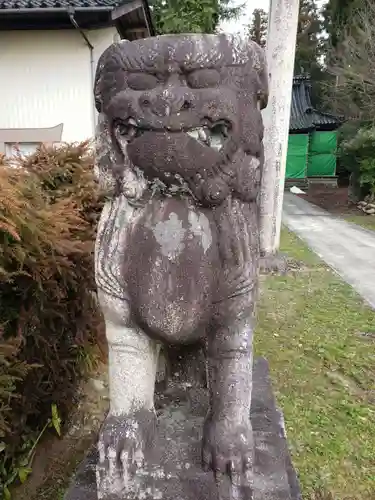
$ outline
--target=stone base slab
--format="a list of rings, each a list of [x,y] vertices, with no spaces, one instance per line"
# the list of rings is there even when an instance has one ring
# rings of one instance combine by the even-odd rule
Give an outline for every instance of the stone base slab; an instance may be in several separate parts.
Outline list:
[[[184,383],[180,383],[177,378],[171,383],[166,391],[156,396],[156,406],[158,417],[158,447],[161,467],[172,477],[164,480],[161,500],[230,500],[218,493],[212,473],[203,471],[201,467],[201,446],[203,422],[208,406],[208,397],[207,390]],[[301,500],[298,480],[290,458],[286,439],[282,413],[276,406],[269,376],[268,362],[264,359],[260,358],[255,361],[253,371],[253,387],[251,415],[255,443],[254,486],[253,500]],[[93,448],[79,468],[70,488],[66,494],[65,500],[98,500],[95,470],[98,452]]]

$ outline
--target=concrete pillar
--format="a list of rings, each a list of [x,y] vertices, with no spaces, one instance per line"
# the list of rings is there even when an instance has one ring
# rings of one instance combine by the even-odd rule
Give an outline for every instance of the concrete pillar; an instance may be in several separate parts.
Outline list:
[[[287,150],[293,79],[295,53],[299,8],[299,0],[270,0],[269,19],[266,49],[269,75],[269,88],[270,92],[268,106],[263,112],[263,118],[265,129],[264,135],[265,161],[262,182],[260,208],[261,243],[262,254],[266,256],[276,253],[279,247],[282,207],[283,200]]]

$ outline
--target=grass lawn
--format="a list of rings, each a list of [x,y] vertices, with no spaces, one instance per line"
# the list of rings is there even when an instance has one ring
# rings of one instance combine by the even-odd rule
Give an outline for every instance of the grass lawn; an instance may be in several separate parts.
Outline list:
[[[294,463],[298,471],[305,500],[375,500],[375,312],[365,305],[355,292],[334,274],[295,236],[284,230],[282,234],[282,250],[294,258],[304,262],[306,268],[286,276],[270,276],[265,278],[262,288],[255,348],[258,355],[263,355],[269,360],[274,386],[278,400],[284,411],[289,441]]]
[[[349,216],[345,216],[345,220],[359,225],[367,229],[370,229],[375,230],[375,216],[363,215],[351,215]]]
[[[302,487],[304,500],[375,500],[375,312],[364,305],[356,293],[327,268],[297,237],[283,229],[281,249],[291,257],[304,263],[302,269],[284,276],[269,276],[264,279],[258,313],[258,325],[255,338],[256,354],[265,356],[269,360],[276,396],[285,416],[289,443]],[[56,492],[57,476],[50,485],[46,485],[36,498],[46,500],[63,500],[63,488]],[[65,475],[70,476],[73,467],[66,463]]]

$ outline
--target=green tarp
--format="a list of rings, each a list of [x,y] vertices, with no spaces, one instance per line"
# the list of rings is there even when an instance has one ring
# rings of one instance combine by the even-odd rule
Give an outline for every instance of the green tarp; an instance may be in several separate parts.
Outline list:
[[[291,134],[289,136],[287,156],[286,169],[286,178],[291,178],[300,179],[306,177],[307,169],[307,159],[309,140],[309,136],[306,134]]]
[[[335,176],[336,172],[337,131],[331,132],[314,132],[309,135],[305,134],[290,134],[288,144],[286,171],[286,179],[302,179],[306,177],[320,177]]]
[[[313,132],[310,136],[309,153],[308,157],[307,176],[310,177],[317,177],[334,176],[336,172],[336,160],[337,138],[336,130],[332,132]]]

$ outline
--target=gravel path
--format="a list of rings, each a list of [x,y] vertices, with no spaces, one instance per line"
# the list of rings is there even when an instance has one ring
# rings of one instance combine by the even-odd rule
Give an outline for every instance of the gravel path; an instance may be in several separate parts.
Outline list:
[[[283,223],[292,231],[305,241],[314,252],[331,267],[350,285],[375,309],[375,232],[347,222],[334,216],[314,205],[290,193],[285,193],[283,211]]]

